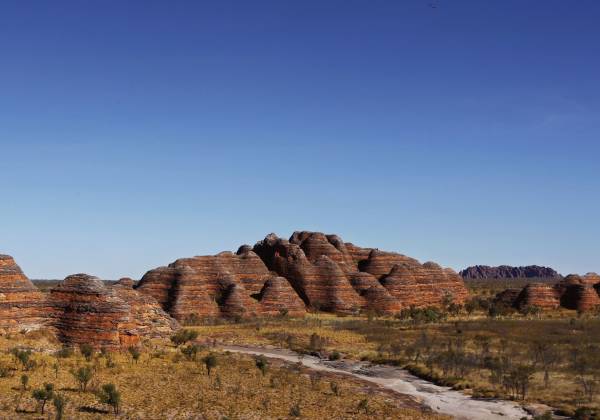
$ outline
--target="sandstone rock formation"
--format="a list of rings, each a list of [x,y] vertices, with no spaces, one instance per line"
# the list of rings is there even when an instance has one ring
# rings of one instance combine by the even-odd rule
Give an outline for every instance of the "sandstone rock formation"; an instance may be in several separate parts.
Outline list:
[[[396,313],[403,308],[413,306],[420,307],[440,305],[451,301],[463,303],[468,293],[461,278],[451,270],[443,269],[435,263],[420,264],[417,260],[400,254],[368,248],[361,248],[349,243],[344,243],[337,235],[326,235],[316,232],[295,232],[288,241],[271,234],[254,246],[254,250],[263,260],[269,269],[288,279],[306,305],[334,312],[353,312],[359,309],[372,309],[385,313]]]
[[[56,329],[58,338],[65,343],[74,344],[90,343],[96,347],[112,348],[135,345],[143,338],[157,337],[170,335],[179,325],[168,315],[152,297],[141,294],[133,289],[133,281],[125,278],[113,286],[106,286],[99,278],[83,274],[70,275],[49,293],[48,302],[52,309],[48,315],[50,319],[50,325]]]
[[[500,301],[511,305],[519,309],[535,306],[544,309],[554,309],[560,307],[575,310],[582,312],[591,311],[600,308],[600,276],[594,273],[589,273],[584,276],[570,275],[553,285],[540,283],[532,283],[527,285],[516,295],[513,288],[500,293],[496,297],[496,301]]]
[[[504,266],[493,267],[482,265],[475,266],[469,267],[459,273],[464,279],[501,279],[524,278],[546,278],[557,279],[561,278],[560,274],[551,268],[533,265],[529,266],[515,267],[503,265]]]
[[[8,332],[14,332],[24,330],[37,329],[44,325],[46,311],[44,299],[42,294],[25,275],[12,257],[5,255],[0,255],[0,330]]]
[[[134,290],[134,280],[127,278],[121,279],[111,287],[119,298],[129,305],[129,316],[127,322],[119,326],[120,339],[122,343],[127,341],[136,343],[141,338],[157,338],[170,336],[173,332],[179,328],[178,322],[165,312],[155,299],[147,295]]]
[[[225,252],[216,255],[180,259],[169,265],[149,271],[140,282],[136,289],[155,297],[163,308],[180,321],[216,316],[241,317],[287,313],[295,316],[304,314],[306,307],[337,313],[355,313],[361,310],[372,310],[388,314],[394,314],[411,306],[421,307],[446,304],[450,302],[463,303],[468,293],[460,276],[433,263],[420,264],[417,260],[400,254],[359,247],[344,241],[336,235],[302,231],[293,233],[288,241],[271,234],[252,247],[245,245],[240,247],[236,254]]]
[[[244,244],[236,253],[225,252],[215,255],[179,259],[168,266],[150,270],[137,285],[127,277],[112,285],[107,285],[98,278],[84,274],[71,275],[44,295],[27,279],[11,257],[0,255],[0,330],[19,330],[46,326],[55,330],[61,341],[72,344],[90,343],[95,346],[116,347],[134,345],[144,338],[168,336],[179,326],[171,316],[180,321],[190,321],[205,317],[303,316],[307,307],[338,313],[355,313],[361,310],[370,310],[392,315],[410,306],[422,307],[464,302],[468,293],[459,275],[434,263],[420,264],[417,260],[400,254],[359,247],[345,242],[338,236],[305,231],[294,233],[287,241],[272,234],[252,247]]]
[[[129,306],[111,289],[106,287],[99,278],[83,274],[77,274],[68,277],[56,287],[51,290],[49,298],[54,310],[50,315],[52,319],[52,325],[56,328],[59,339],[64,342],[72,344],[93,343],[99,346],[118,347],[121,343],[119,331],[119,326],[128,322]]]
[[[560,295],[556,289],[552,285],[541,283],[532,283],[525,286],[517,297],[515,303],[516,307],[520,309],[527,307],[532,307],[534,306],[543,309],[557,309],[560,305]]]
[[[262,311],[258,302],[265,283],[274,276],[266,267],[260,258],[249,248],[241,247],[236,254],[229,252],[223,252],[214,256],[202,256],[180,259],[166,267],[157,268],[146,273],[140,281],[137,290],[152,296],[173,316],[180,321],[187,321],[198,318],[224,316],[235,317],[239,316],[246,317],[255,316]]]
[[[497,294],[494,299],[494,303],[500,304],[508,307],[515,306],[517,298],[518,298],[522,290],[518,288],[509,288]]]
[[[277,276],[273,276],[266,281],[258,297],[260,304],[260,315],[273,316],[284,314],[294,317],[302,316],[305,312],[305,307],[302,301],[285,278]]]

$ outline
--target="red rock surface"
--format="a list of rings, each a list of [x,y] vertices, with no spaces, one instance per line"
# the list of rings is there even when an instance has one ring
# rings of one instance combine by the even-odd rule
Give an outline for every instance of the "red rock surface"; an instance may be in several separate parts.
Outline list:
[[[400,254],[359,247],[343,241],[339,236],[303,231],[293,233],[288,241],[271,234],[251,248],[247,245],[241,246],[236,253],[224,252],[214,256],[202,256],[180,259],[167,266],[149,271],[138,284],[137,290],[155,297],[166,311],[180,321],[195,318],[222,316],[235,317],[248,317],[258,315],[274,315],[286,310],[291,315],[300,315],[309,307],[336,313],[353,313],[368,309],[388,314],[394,314],[409,306],[439,306],[450,301],[463,304],[468,294],[461,278],[453,271],[431,263],[420,264],[417,260]],[[276,304],[276,295],[280,295],[281,302]]]
[[[276,316],[285,313],[290,316],[294,317],[303,316],[306,310],[303,302],[293,289],[286,279],[275,275],[265,282],[259,296],[260,306],[259,310],[261,315],[272,316]]]
[[[223,252],[214,256],[203,256],[179,259],[168,266],[149,271],[140,281],[137,290],[154,296],[169,313],[180,321],[187,321],[198,318],[223,316],[228,317],[251,317],[263,314],[270,314],[269,310],[261,308],[260,297],[266,283],[274,276],[250,247],[240,247],[237,253]],[[295,314],[300,314],[293,300],[290,304]]]
[[[527,307],[537,307],[543,309],[557,309],[560,305],[560,295],[555,288],[551,285],[543,283],[532,283],[525,286],[517,297],[515,304],[520,309]]]
[[[5,255],[0,255],[0,331],[9,332],[37,329],[43,326],[45,322],[45,315],[47,308],[42,294],[31,282],[25,275],[12,257]]]
[[[134,290],[134,280],[127,278],[123,278],[112,286],[117,296],[129,305],[129,318],[127,322],[119,326],[119,333],[121,344],[127,341],[132,342],[136,342],[141,339],[167,337],[180,327],[177,321],[164,311],[158,302],[152,297]]]
[[[386,313],[397,313],[402,307],[415,306],[430,306],[441,305],[447,297],[458,303],[463,303],[468,293],[461,278],[452,271],[445,270],[433,263],[420,264],[417,260],[400,254],[359,247],[352,244],[345,244],[337,235],[326,235],[316,232],[295,232],[288,241],[271,234],[255,245],[254,250],[263,260],[268,268],[287,278],[306,304],[334,312],[352,312],[359,308],[370,308]],[[401,272],[391,272],[395,266],[402,267]],[[380,288],[382,284],[389,293]]]
[[[128,279],[113,286],[106,286],[99,278],[83,274],[77,274],[68,277],[51,291],[47,299],[53,310],[49,313],[50,323],[56,330],[58,338],[65,343],[74,344],[89,343],[96,347],[114,348],[134,345],[144,338],[170,335],[178,326],[160,307],[152,297],[143,295],[131,288],[132,284]]]
[[[536,306],[545,309],[552,309],[560,307],[568,309],[577,310],[583,312],[595,310],[600,308],[600,277],[594,273],[589,273],[584,276],[574,275],[570,275],[553,285],[538,283],[527,284],[520,292],[518,296],[514,297],[513,293],[509,293],[505,291],[497,295],[496,300],[501,300],[507,302],[512,298],[511,304],[520,309],[530,306]]]
[[[77,274],[68,277],[56,287],[51,290],[49,299],[54,309],[52,314],[53,324],[57,330],[59,339],[64,342],[73,344],[92,343],[99,346],[114,347],[120,347],[119,326],[128,322],[129,307],[111,288],[107,288],[99,278],[83,274]]]

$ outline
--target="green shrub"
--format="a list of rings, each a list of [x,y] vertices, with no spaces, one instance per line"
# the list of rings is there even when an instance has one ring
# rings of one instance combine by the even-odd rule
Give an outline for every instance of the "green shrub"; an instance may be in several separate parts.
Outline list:
[[[109,383],[104,385],[103,384],[97,395],[98,398],[101,403],[109,405],[112,407],[115,415],[119,414],[119,410],[121,399],[121,395],[114,384]]]
[[[176,333],[170,338],[173,343],[177,346],[179,346],[188,342],[191,341],[195,340],[198,336],[198,332],[194,330],[188,329],[182,329]]]

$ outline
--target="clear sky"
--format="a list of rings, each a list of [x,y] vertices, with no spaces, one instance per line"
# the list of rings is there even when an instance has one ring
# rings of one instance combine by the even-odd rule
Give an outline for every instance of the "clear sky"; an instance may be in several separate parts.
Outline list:
[[[600,2],[593,0],[430,1],[337,1],[74,1],[2,1],[0,10],[0,253],[12,254],[31,278],[62,278],[73,272],[86,272],[105,278],[138,277],[149,269],[185,256],[215,253],[257,241],[272,231],[287,238],[294,230],[316,230],[339,234],[347,241],[399,252],[459,269],[475,264],[550,265],[565,274],[600,270]]]

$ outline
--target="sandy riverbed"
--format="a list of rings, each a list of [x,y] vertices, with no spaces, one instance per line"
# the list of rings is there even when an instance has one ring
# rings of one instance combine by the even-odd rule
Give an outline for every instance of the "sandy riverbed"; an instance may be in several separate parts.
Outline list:
[[[310,369],[353,376],[359,379],[370,382],[399,393],[411,396],[434,411],[461,419],[485,420],[504,419],[520,419],[524,417],[530,417],[522,407],[513,402],[502,400],[487,400],[475,399],[461,392],[452,390],[447,387],[442,387],[421,379],[400,368],[345,360],[335,362],[322,360],[316,357],[300,355],[287,350],[237,346],[222,346],[223,350],[254,355],[262,355],[266,357],[279,359],[294,363],[301,363]]]

